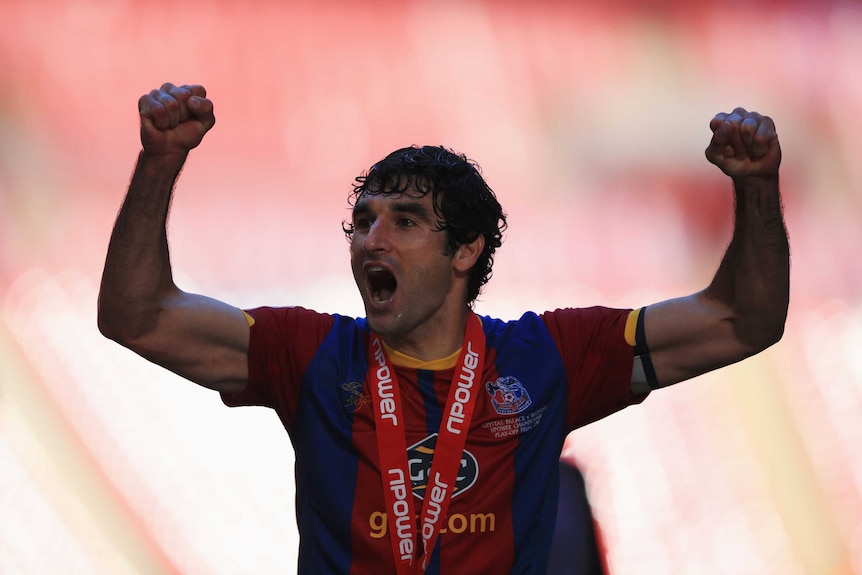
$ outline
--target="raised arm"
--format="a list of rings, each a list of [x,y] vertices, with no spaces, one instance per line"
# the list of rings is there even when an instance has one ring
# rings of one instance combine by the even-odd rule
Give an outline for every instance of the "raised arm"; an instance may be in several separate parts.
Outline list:
[[[202,86],[177,86],[166,84],[139,99],[142,149],[125,199],[114,226],[107,253],[99,297],[98,326],[103,334],[147,359],[197,383],[221,391],[239,391],[245,387],[247,378],[248,323],[239,309],[207,297],[183,292],[174,284],[167,241],[166,224],[174,185],[189,152],[198,145],[215,122],[212,104]]]
[[[720,113],[709,123],[714,136],[706,150],[706,157],[732,179],[735,198],[735,219],[732,239],[712,281],[705,290],[689,296],[670,300],[649,306],[644,313],[644,332],[659,386],[666,386],[741,360],[760,352],[775,343],[782,337],[789,301],[789,246],[783,218],[778,176],[781,153],[775,126],[769,117],[737,108],[731,114]]]

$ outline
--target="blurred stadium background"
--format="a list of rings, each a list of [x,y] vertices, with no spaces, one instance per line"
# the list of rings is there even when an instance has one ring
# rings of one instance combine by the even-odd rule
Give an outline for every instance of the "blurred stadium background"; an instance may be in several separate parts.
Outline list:
[[[292,573],[296,559],[291,446],[274,413],[254,408],[228,410],[215,395],[148,364],[99,336],[95,326],[96,296],[108,236],[139,148],[136,100],[165,81],[206,85],[219,121],[186,166],[174,203],[170,232],[176,274],[182,286],[243,306],[301,304],[325,311],[360,314],[340,228],[351,178],[396,146],[441,142],[476,159],[510,215],[510,229],[478,311],[511,319],[522,310],[598,304],[636,306],[700,289],[708,280],[730,236],[730,184],[703,157],[711,116],[739,105],[773,116],[785,150],[782,181],[793,252],[791,312],[784,341],[757,358],[654,395],[646,403],[573,433],[564,455],[582,466],[613,574],[862,574],[862,266],[859,255],[862,202],[862,6],[849,1],[691,3],[671,0],[581,1],[176,2],[132,0],[0,1],[0,574]]]

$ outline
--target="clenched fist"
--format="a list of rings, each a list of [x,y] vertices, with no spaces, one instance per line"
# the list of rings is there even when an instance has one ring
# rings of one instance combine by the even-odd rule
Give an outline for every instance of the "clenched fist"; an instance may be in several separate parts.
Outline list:
[[[732,113],[718,113],[709,124],[713,135],[705,153],[708,160],[717,166],[727,175],[735,180],[750,177],[777,177],[781,158],[781,151],[775,126],[773,120],[756,112],[749,112],[742,108],[736,108]]]
[[[199,85],[190,85],[176,86],[166,82],[158,90],[153,90],[139,99],[138,105],[141,122],[141,140],[145,153],[152,156],[175,155],[185,155],[192,149],[199,145],[205,135],[215,124],[212,102],[206,98],[206,89]]]

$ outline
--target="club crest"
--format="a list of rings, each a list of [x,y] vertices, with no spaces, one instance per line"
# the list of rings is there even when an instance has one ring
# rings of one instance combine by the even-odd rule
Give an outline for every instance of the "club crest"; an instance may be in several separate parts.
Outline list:
[[[499,377],[495,382],[490,381],[486,383],[486,390],[491,397],[492,404],[496,412],[501,415],[512,415],[520,413],[527,409],[533,403],[527,391],[517,378],[510,376]]]

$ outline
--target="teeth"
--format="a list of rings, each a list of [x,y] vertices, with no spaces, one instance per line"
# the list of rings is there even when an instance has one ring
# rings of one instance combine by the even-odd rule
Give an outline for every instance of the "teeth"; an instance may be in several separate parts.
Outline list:
[[[377,264],[369,264],[365,269],[370,298],[374,303],[383,304],[392,300],[397,283],[391,271],[385,266]]]

